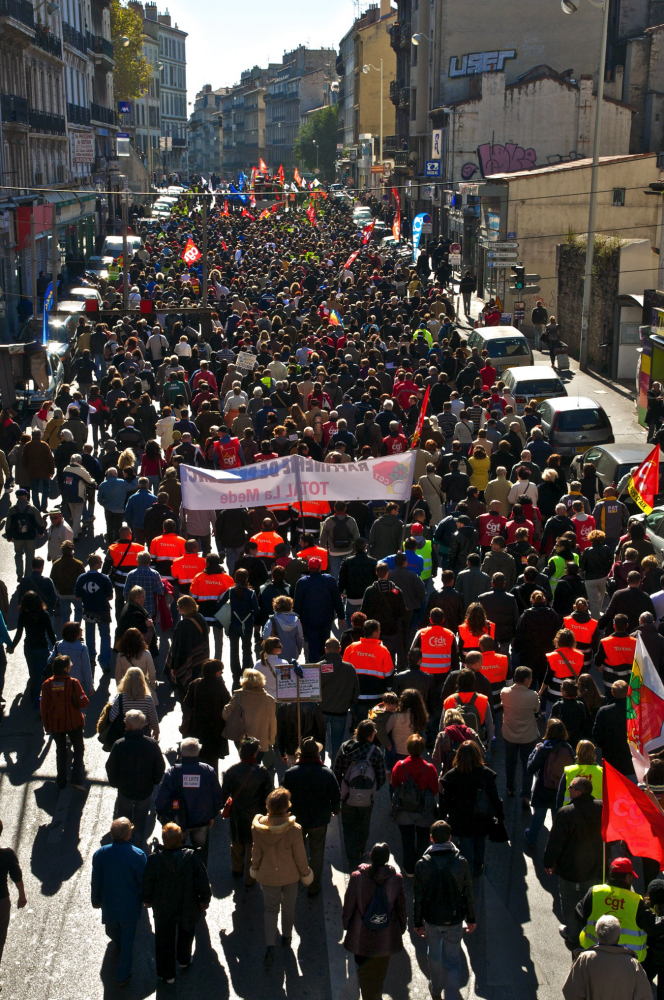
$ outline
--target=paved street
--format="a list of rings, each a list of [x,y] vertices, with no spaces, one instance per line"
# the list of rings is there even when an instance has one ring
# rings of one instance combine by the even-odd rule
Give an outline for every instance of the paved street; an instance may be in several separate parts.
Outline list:
[[[0,729],[0,814],[6,827],[2,843],[17,850],[24,874],[28,905],[23,911],[13,910],[2,970],[3,996],[15,1000],[91,1000],[120,993],[114,983],[115,955],[88,900],[92,854],[107,835],[115,794],[105,783],[105,755],[95,736],[94,723],[109,694],[105,679],[89,705],[86,732],[87,795],[68,789],[59,793],[55,781],[55,754],[51,742],[44,738],[23,695],[28,673],[19,651],[10,659],[5,690],[6,714]],[[208,996],[300,1000],[343,1000],[357,996],[353,965],[343,948],[340,909],[346,879],[336,820],[330,826],[323,894],[313,902],[300,890],[292,952],[279,949],[273,970],[266,973],[261,966],[264,949],[260,888],[246,889],[231,878],[227,824],[219,819],[212,830],[210,860],[213,901],[197,932],[196,961],[174,986],[156,986],[151,928],[146,910],[135,946],[134,976],[122,994],[130,998]],[[544,873],[540,862],[545,836],[533,858],[522,853],[524,818],[518,799],[505,803],[511,845],[489,845],[485,876],[478,881],[478,929],[467,941],[463,997],[493,1000],[557,999],[570,963],[557,931],[557,917],[551,913],[555,881]],[[424,945],[408,932],[404,952],[392,960],[385,993],[395,1000],[428,997]],[[645,434],[636,422],[633,403],[595,378],[573,372],[568,388],[598,396],[610,414],[618,442],[643,440]],[[373,813],[372,840],[386,839],[400,859],[399,832],[389,816],[387,792],[383,790]],[[179,710],[161,689],[162,749],[173,748],[178,738]],[[0,572],[12,595],[16,583],[11,546],[0,545]],[[491,760],[499,775],[499,791],[505,792],[500,739]],[[101,542],[101,536],[78,545],[81,559]],[[412,923],[412,882],[408,881],[409,919]]]

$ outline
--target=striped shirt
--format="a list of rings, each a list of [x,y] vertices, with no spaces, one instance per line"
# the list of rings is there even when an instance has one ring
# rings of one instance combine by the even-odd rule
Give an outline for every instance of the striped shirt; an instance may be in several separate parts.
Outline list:
[[[147,720],[147,725],[150,732],[157,738],[159,734],[159,722],[157,716],[153,699],[150,695],[137,700],[129,699],[126,695],[122,695],[123,713],[126,717],[127,712],[131,710],[137,710],[143,712]],[[119,716],[120,704],[120,694],[117,694],[110,710],[110,720],[112,721]]]

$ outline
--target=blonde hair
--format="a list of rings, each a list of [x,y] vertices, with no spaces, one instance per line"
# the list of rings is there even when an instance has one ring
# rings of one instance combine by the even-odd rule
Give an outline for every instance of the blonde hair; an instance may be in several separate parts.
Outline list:
[[[198,605],[195,599],[189,595],[182,595],[177,602],[177,607],[183,616],[189,618],[193,617],[198,611]]]
[[[255,669],[245,669],[241,678],[241,686],[243,690],[262,690],[265,686],[265,678],[262,672]]]
[[[552,468],[546,468],[542,474],[542,479],[547,482],[553,482],[557,481],[558,476],[556,470]]]
[[[126,448],[120,455],[118,459],[117,466],[118,470],[121,471],[128,467],[135,467],[137,462],[136,456],[134,452],[131,448]]]
[[[118,685],[118,693],[125,695],[129,700],[138,701],[150,696],[150,692],[146,682],[145,675],[140,667],[130,667]]]

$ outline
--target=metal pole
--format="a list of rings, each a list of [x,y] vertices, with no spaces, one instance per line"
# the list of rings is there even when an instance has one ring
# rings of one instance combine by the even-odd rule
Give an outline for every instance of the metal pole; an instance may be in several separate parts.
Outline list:
[[[660,254],[658,260],[658,275],[657,290],[664,290],[664,192],[659,194],[660,200],[660,223],[659,242]]]
[[[52,284],[52,311],[57,310],[58,298],[57,282],[58,260],[57,218],[56,204],[54,203],[52,207],[52,219],[51,256]]]
[[[129,305],[129,286],[128,235],[127,231],[128,225],[128,211],[126,191],[126,186],[121,196],[122,202],[121,206],[122,212],[122,227],[123,249],[123,309],[127,312]]]
[[[203,228],[202,235],[202,302],[203,308],[207,308],[208,304],[208,275],[207,248],[208,236],[207,232],[208,206],[208,198],[206,193],[203,193],[202,202],[202,224]]]
[[[30,222],[30,240],[31,262],[31,286],[32,308],[33,317],[38,316],[37,285],[37,271],[36,248],[36,234],[34,204],[31,209]]]
[[[384,133],[383,128],[383,103],[384,99],[383,88],[383,60],[381,57],[380,62],[380,128],[379,151],[379,157],[381,165],[383,164],[383,137]]]
[[[599,175],[599,154],[600,146],[607,40],[609,13],[609,0],[604,0],[604,5],[597,92],[593,152],[593,162],[591,176],[587,246],[585,266],[580,345],[579,366],[582,371],[588,371],[588,353],[589,323],[591,302],[595,228],[597,195]]]
[[[146,117],[147,139],[147,155],[146,159],[148,172],[148,192],[151,192],[151,180],[152,176],[151,165],[151,147],[150,124],[150,117],[149,113],[150,109],[149,100],[149,83],[146,94]]]

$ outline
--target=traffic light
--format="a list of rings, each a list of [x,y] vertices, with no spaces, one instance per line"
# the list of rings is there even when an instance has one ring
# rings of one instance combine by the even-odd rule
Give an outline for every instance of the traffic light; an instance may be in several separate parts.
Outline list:
[[[525,267],[520,264],[512,265],[512,275],[514,279],[514,288],[519,291],[524,289],[526,283],[525,276]]]

